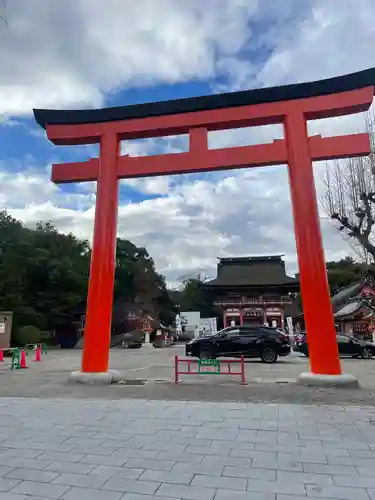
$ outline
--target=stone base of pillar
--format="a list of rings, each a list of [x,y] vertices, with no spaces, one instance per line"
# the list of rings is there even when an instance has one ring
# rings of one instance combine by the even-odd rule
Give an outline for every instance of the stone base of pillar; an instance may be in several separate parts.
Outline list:
[[[87,372],[75,371],[71,372],[69,378],[69,382],[73,383],[89,385],[109,385],[118,382],[122,379],[121,375],[118,371],[114,370],[109,370],[106,372]]]
[[[359,382],[354,376],[350,374],[330,375],[326,375],[310,373],[302,373],[297,377],[296,382],[297,384],[302,385],[316,387],[337,387],[354,388],[359,387]]]

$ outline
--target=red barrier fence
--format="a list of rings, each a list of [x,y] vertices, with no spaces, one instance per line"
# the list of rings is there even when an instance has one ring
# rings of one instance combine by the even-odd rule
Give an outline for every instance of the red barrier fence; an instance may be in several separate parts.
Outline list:
[[[179,375],[205,375],[209,374],[216,375],[227,375],[240,376],[242,385],[245,385],[245,372],[244,357],[242,356],[238,359],[223,359],[219,360],[213,359],[207,359],[203,360],[192,358],[180,358],[175,355],[175,384],[179,383],[180,379]],[[232,371],[232,365],[239,365],[240,371]],[[187,371],[183,369],[179,369],[181,364],[187,366]]]

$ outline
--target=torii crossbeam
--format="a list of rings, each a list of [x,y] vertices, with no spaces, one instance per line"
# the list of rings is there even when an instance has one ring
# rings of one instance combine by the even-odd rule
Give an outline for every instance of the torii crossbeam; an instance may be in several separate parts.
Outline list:
[[[357,113],[369,110],[374,94],[375,68],[343,76],[320,81],[201,97],[94,110],[34,110],[35,119],[47,132],[48,138],[56,145],[71,145],[100,143],[100,157],[83,162],[52,165],[52,180],[57,183],[97,181],[97,196],[82,364],[82,373],[100,373],[108,371],[114,277],[118,198],[118,179],[284,164],[288,166],[303,305],[309,348],[311,373],[324,376],[339,376],[341,372],[324,257],[312,165],[312,161],[370,155],[370,141],[367,133],[333,137],[307,136],[307,121]],[[267,144],[219,149],[208,149],[208,131],[264,125],[283,124],[286,138]],[[189,134],[189,152],[143,157],[120,156],[119,141],[140,138],[167,136]]]

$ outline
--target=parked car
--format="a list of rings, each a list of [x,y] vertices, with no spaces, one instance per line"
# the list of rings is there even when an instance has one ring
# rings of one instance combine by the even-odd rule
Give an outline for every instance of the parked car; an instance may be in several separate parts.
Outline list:
[[[111,347],[120,347],[124,349],[131,348],[141,348],[144,340],[144,333],[140,330],[133,330],[133,331],[116,335],[112,337],[111,342]]]
[[[365,341],[359,340],[353,337],[347,335],[341,334],[337,334],[337,341],[339,353],[340,357],[351,357],[356,358],[360,357],[364,359],[371,359],[375,353],[375,344]],[[296,343],[295,350],[307,356],[309,355],[307,337],[305,333]]]
[[[235,326],[224,329],[214,335],[207,336],[194,339],[187,343],[185,349],[186,356],[194,356],[203,359],[215,358],[223,356],[237,357],[241,356],[255,358],[259,356],[264,363],[272,363],[276,362],[279,356],[287,356],[290,352],[289,337],[279,330],[274,328],[242,325],[244,326]]]

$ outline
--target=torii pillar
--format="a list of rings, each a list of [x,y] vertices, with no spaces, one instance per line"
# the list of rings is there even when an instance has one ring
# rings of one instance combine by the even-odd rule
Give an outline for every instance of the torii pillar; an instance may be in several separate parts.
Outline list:
[[[319,136],[309,137],[307,131],[307,121],[362,112],[369,109],[374,95],[375,69],[321,81],[218,95],[105,109],[76,111],[34,110],[36,121],[47,130],[48,138],[57,145],[68,145],[100,143],[100,157],[83,162],[53,165],[51,178],[55,183],[97,181],[97,193],[95,221],[81,371],[73,374],[74,381],[91,383],[111,383],[118,375],[108,369],[114,277],[118,197],[118,179],[287,164],[288,168],[304,313],[309,346],[310,372],[299,377],[298,382],[311,385],[357,385],[356,378],[341,372],[324,257],[312,165],[314,161],[369,155],[370,145],[368,134],[360,134],[323,138]],[[212,150],[208,148],[208,131],[273,124],[283,123],[286,138],[267,144]],[[120,140],[174,135],[189,134],[189,152],[145,157],[119,156]]]

